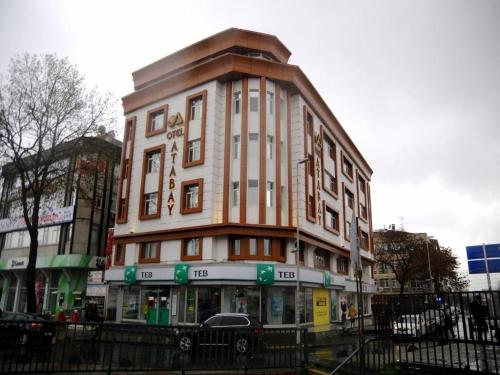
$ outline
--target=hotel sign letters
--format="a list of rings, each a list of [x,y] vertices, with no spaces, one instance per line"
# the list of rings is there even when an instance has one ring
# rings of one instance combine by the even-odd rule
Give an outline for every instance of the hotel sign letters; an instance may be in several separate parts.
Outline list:
[[[171,166],[169,174],[169,181],[168,185],[169,195],[167,202],[167,206],[169,215],[172,215],[172,211],[175,204],[174,190],[176,186],[176,176],[175,163],[178,150],[177,145],[174,139],[170,152],[171,162]],[[173,130],[169,130],[166,135],[168,140],[183,136],[184,132],[183,124],[183,120],[181,115],[178,111],[176,114],[171,116],[168,120],[168,126]]]
[[[322,221],[322,205],[320,204],[321,200],[321,196],[322,170],[321,157],[323,142],[322,138],[321,133],[314,132],[314,141],[316,148],[316,160],[315,164],[316,168],[316,173],[315,178],[317,179],[316,186],[317,208],[317,212],[318,222],[321,223]]]

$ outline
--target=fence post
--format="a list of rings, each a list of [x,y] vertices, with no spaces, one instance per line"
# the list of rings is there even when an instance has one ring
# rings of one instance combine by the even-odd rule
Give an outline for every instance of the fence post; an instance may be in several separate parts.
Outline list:
[[[302,367],[306,367],[305,366],[308,362],[309,353],[308,340],[307,329],[304,329],[303,332],[304,337],[303,338],[302,343],[303,341],[304,353],[303,362]],[[299,349],[300,351],[300,348]]]
[[[114,343],[113,343],[109,351],[109,359],[108,370],[107,374],[110,375],[111,375],[112,371],[112,364],[114,348]],[[114,335],[113,337],[113,341],[114,341],[115,337]]]

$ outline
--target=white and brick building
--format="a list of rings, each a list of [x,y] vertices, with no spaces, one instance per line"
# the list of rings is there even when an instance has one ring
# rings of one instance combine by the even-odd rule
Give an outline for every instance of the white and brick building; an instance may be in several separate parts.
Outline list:
[[[249,312],[267,325],[294,325],[297,312],[303,323],[323,327],[340,318],[340,301],[353,302],[356,289],[352,269],[349,265],[349,224],[353,209],[358,217],[363,269],[365,313],[369,313],[371,295],[373,291],[370,189],[371,168],[311,83],[298,67],[287,63],[290,52],[275,36],[237,29],[229,29],[192,45],[134,72],[134,92],[122,99],[126,116],[112,266],[105,274],[109,284],[108,311],[119,321],[132,320],[163,324],[197,323],[216,312]],[[300,311],[295,311],[296,269],[294,253],[297,221],[296,176],[299,170],[300,282]],[[296,166],[303,158],[309,158],[309,163]]]

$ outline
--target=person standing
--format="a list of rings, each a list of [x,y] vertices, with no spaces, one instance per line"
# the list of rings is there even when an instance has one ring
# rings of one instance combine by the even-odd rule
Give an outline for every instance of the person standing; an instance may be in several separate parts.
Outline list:
[[[352,302],[349,307],[348,314],[348,315],[350,319],[351,324],[351,328],[353,328],[355,323],[355,321],[357,314],[357,310],[353,304]]]
[[[451,336],[455,339],[455,336],[453,328],[453,321],[451,311],[449,307],[446,307],[444,311],[444,333],[447,339],[448,337],[448,333],[451,332]]]
[[[487,333],[486,314],[485,307],[482,303],[482,299],[480,294],[477,294],[474,298],[473,302],[470,305],[469,309],[473,319],[478,335],[478,340],[483,341],[483,335],[486,340]]]

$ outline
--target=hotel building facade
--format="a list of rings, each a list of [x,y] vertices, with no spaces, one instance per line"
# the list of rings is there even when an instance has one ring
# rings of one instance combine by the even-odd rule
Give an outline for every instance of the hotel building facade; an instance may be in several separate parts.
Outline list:
[[[375,288],[372,275],[373,257],[371,231],[370,181],[372,170],[331,111],[299,67],[287,63],[291,53],[275,36],[237,29],[229,29],[176,52],[133,73],[134,92],[122,99],[126,118],[118,193],[118,205],[111,267],[105,272],[108,285],[108,312],[119,321],[138,321],[161,324],[195,324],[218,312],[242,312],[251,314],[268,326],[294,325],[297,313],[305,326],[325,327],[341,318],[341,302],[355,303],[356,286],[349,258],[349,228],[353,209],[358,218],[359,234],[363,264],[363,296],[366,315],[370,313],[370,301]],[[297,220],[300,228],[299,267],[294,263]],[[297,276],[300,283],[299,312],[295,307]]]

